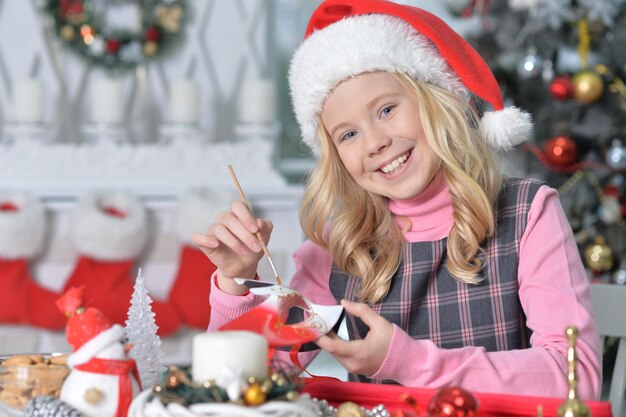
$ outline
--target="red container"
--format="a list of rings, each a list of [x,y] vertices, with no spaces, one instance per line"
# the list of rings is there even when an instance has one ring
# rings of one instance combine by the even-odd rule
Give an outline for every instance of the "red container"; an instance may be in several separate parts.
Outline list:
[[[324,377],[309,379],[303,391],[315,398],[327,400],[331,405],[336,406],[344,402],[353,402],[367,409],[383,404],[391,412],[398,410],[415,412],[415,408],[406,402],[405,398],[410,397],[416,401],[418,411],[420,416],[425,416],[427,407],[432,396],[438,392],[434,389],[428,389],[410,388],[394,385],[367,384],[341,381]],[[563,402],[565,398],[555,398],[522,396],[502,394],[480,393],[472,392],[478,401],[478,416],[483,417],[536,417],[538,406],[542,407],[544,417],[556,417],[558,408]],[[612,417],[610,403],[598,401],[585,401],[593,417]]]

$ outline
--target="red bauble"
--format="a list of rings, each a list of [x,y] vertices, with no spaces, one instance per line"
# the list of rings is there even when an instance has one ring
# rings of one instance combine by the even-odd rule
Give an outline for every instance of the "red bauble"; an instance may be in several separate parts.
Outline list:
[[[446,387],[439,390],[431,399],[428,406],[427,413],[427,417],[476,417],[478,412],[478,401],[470,392],[460,387]]]
[[[567,100],[573,96],[573,84],[571,78],[568,76],[560,76],[554,78],[549,87],[549,92],[555,99],[560,100]]]
[[[109,54],[116,55],[119,50],[121,46],[121,42],[119,40],[114,38],[111,38],[106,40],[106,49]]]
[[[568,166],[576,161],[578,152],[576,142],[569,137],[564,135],[562,135],[547,140],[545,147],[545,157],[552,163],[561,166]]]
[[[160,40],[161,35],[160,31],[156,28],[155,27],[151,27],[145,30],[144,37],[145,41],[150,42],[148,41],[156,42]]]

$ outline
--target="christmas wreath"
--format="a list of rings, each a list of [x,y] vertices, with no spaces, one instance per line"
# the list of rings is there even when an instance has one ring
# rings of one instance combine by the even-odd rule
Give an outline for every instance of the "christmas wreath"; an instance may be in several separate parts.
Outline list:
[[[112,69],[131,68],[159,54],[176,38],[180,36],[183,23],[185,9],[183,0],[46,0],[45,9],[54,22],[54,30],[63,42],[92,62]],[[107,10],[122,6],[132,6],[138,10],[138,27],[121,27],[106,23]]]

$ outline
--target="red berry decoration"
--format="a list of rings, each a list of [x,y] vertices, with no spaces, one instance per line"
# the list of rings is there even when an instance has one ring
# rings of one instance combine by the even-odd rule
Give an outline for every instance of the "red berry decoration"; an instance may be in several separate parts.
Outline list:
[[[452,387],[441,388],[431,399],[428,406],[427,413],[427,417],[476,417],[478,413],[478,401],[470,392],[460,387]]]
[[[578,152],[576,142],[569,137],[564,135],[563,135],[548,139],[545,145],[545,157],[552,163],[561,166],[568,166],[576,161]]]
[[[568,76],[560,76],[554,78],[549,87],[549,91],[552,96],[556,99],[561,101],[569,99],[573,96],[573,84],[571,78]]]
[[[156,42],[160,40],[161,34],[159,30],[157,28],[153,27],[149,27],[145,32],[144,37],[145,41],[150,42],[148,41]]]
[[[106,49],[109,54],[116,55],[119,50],[121,46],[121,42],[119,40],[114,38],[111,38],[106,40]]]

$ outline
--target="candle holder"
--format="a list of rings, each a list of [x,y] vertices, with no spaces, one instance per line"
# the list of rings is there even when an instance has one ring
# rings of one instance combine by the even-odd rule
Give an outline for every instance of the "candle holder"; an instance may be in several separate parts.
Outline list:
[[[578,380],[576,369],[578,364],[578,360],[575,347],[579,332],[577,328],[573,326],[568,326],[565,331],[568,341],[568,349],[567,353],[568,369],[567,379],[569,388],[567,397],[557,411],[557,417],[592,417],[588,407],[579,397],[577,392]]]
[[[251,122],[239,122],[234,127],[235,141],[245,141],[253,139],[260,139],[275,143],[278,139],[282,130],[282,126],[280,122],[276,121],[270,121],[261,123]]]
[[[5,145],[11,145],[16,142],[25,141],[35,141],[42,144],[48,144],[54,141],[54,133],[47,124],[41,123],[11,122],[8,122],[4,124],[0,133],[0,144]]]
[[[126,125],[115,123],[98,123],[92,122],[83,124],[81,131],[83,136],[83,142],[87,144],[94,145],[102,143],[110,143],[118,145],[134,143],[134,141],[130,131]]]
[[[182,123],[163,123],[158,130],[158,142],[162,144],[169,144],[176,141],[183,141],[187,143],[204,144],[209,141],[208,136],[203,133],[197,123],[190,124]]]

